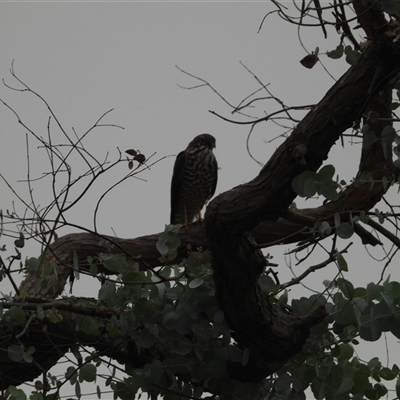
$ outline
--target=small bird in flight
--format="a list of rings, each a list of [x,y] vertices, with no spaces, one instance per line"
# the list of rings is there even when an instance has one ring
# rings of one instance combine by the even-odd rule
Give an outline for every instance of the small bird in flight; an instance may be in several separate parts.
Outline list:
[[[202,134],[197,136],[190,142],[185,150],[179,153],[175,161],[171,185],[171,210],[170,223],[187,225],[191,223],[195,220],[200,220],[201,216],[200,212],[203,207],[211,198],[215,192],[217,181],[217,172],[218,168],[216,159],[212,151],[216,142],[214,137],[209,134]]]

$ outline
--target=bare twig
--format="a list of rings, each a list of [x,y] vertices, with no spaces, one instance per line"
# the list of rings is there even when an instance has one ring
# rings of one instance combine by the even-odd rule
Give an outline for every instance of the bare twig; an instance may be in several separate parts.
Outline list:
[[[369,225],[388,239],[397,247],[400,248],[400,238],[399,238],[395,235],[383,227],[382,225],[370,218],[369,218],[367,222],[368,226]]]
[[[281,285],[279,291],[281,291],[289,287],[299,283],[306,277],[313,272],[326,267],[328,265],[337,260],[337,254],[342,254],[347,253],[348,248],[353,244],[352,242],[347,245],[345,249],[332,253],[330,253],[329,257],[324,261],[318,264],[312,266],[308,268],[308,269],[298,276],[290,281]]]

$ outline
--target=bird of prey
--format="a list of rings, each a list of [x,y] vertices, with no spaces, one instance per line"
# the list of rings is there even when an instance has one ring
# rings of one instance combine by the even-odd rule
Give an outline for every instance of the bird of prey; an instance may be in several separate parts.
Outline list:
[[[214,137],[209,134],[202,134],[197,136],[190,142],[185,150],[179,153],[175,161],[171,185],[171,210],[170,223],[187,225],[196,220],[202,219],[200,213],[202,208],[215,192],[217,181],[217,172],[218,168],[216,159],[212,151],[216,142]]]

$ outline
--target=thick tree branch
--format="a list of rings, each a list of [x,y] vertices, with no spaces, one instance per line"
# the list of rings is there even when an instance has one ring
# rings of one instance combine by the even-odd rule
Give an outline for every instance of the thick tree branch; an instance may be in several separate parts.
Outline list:
[[[357,18],[362,28],[366,32],[367,39],[372,40],[376,39],[380,34],[389,30],[388,24],[381,9],[378,4],[365,4],[365,2],[358,0],[354,0],[353,5],[357,15]]]
[[[325,311],[320,309],[311,317],[307,317],[307,324],[297,316],[281,309],[278,302],[272,304],[258,285],[258,279],[266,264],[252,237],[247,233],[262,221],[275,221],[284,214],[296,196],[291,185],[294,178],[305,170],[316,171],[327,157],[331,147],[354,122],[359,119],[371,100],[378,92],[390,87],[400,68],[400,48],[387,41],[372,43],[359,62],[342,77],[296,127],[289,138],[280,146],[256,178],[216,197],[208,206],[205,216],[206,235],[213,257],[214,278],[216,285],[217,297],[228,321],[240,345],[249,347],[251,356],[248,365],[248,371],[254,379],[263,379],[300,350],[309,334],[310,326],[320,321]],[[393,177],[390,160],[374,167],[373,176],[376,188],[372,191],[363,184],[364,206],[376,203],[387,189],[380,179],[384,176],[390,181]],[[333,216],[339,206],[341,212],[362,210],[350,210],[348,206],[356,204],[355,193],[359,194],[359,188],[351,187],[335,202],[328,204]]]

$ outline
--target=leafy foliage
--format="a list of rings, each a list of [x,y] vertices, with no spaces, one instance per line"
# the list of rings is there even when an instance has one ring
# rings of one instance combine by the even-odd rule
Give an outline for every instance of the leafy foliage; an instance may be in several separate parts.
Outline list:
[[[225,365],[228,360],[237,361],[244,357],[243,352],[232,343],[229,329],[226,324],[223,313],[216,304],[209,253],[193,251],[189,256],[185,264],[172,267],[166,266],[157,274],[161,280],[149,271],[136,271],[135,281],[126,282],[121,274],[120,282],[115,283],[107,282],[100,288],[99,296],[108,306],[125,309],[119,319],[111,318],[104,327],[115,340],[116,345],[124,347],[133,339],[139,350],[159,347],[160,355],[154,354],[152,360],[142,368],[137,368],[122,382],[110,382],[111,386],[121,398],[131,398],[140,390],[153,393],[162,391],[165,398],[179,398],[179,396],[193,396],[197,398],[204,392],[201,386],[191,386],[179,379],[180,375],[190,375],[195,382],[206,381],[205,387],[220,387],[226,378]],[[164,237],[169,236],[165,243],[170,243],[174,251],[175,241],[171,227],[167,226]],[[163,347],[168,349],[168,353],[173,355],[166,358],[161,357]],[[91,330],[94,326],[86,321],[80,328]],[[124,262],[119,261],[120,272],[125,270]]]
[[[338,200],[338,193],[337,191],[340,187],[339,183],[333,180],[335,169],[333,165],[326,165],[317,172],[311,171],[305,171],[293,179],[292,184],[292,188],[299,196],[309,198],[313,197],[317,193],[323,196],[328,200]]]
[[[329,315],[312,329],[306,343],[296,355],[265,379],[233,380],[227,372],[232,364],[243,367],[249,364],[251,344],[242,345],[229,326],[221,306],[217,302],[210,252],[183,243],[179,235],[181,226],[167,225],[154,246],[159,253],[157,266],[144,264],[139,256],[134,256],[120,247],[120,254],[111,251],[85,256],[84,268],[77,249],[73,252],[69,278],[79,280],[84,273],[101,281],[96,307],[88,309],[86,301],[46,303],[46,299],[33,299],[16,286],[11,276],[13,262],[20,261],[19,271],[39,278],[39,289],[49,289],[58,283],[57,270],[44,258],[29,257],[22,263],[21,250],[27,240],[39,238],[43,247],[48,248],[60,226],[67,225],[66,211],[79,202],[93,182],[105,171],[121,162],[126,162],[130,171],[123,180],[147,168],[148,159],[137,150],[126,150],[131,159],[120,159],[108,166],[91,157],[83,158],[89,167],[88,171],[74,177],[66,154],[28,128],[12,108],[2,103],[17,115],[19,121],[49,153],[51,162],[54,156],[61,157],[62,173],[66,172],[65,188],[59,191],[53,181],[53,200],[47,208],[26,207],[34,212],[34,218],[17,217],[14,212],[5,212],[6,218],[21,224],[13,235],[15,252],[8,260],[8,265],[1,259],[0,280],[9,279],[15,290],[15,297],[3,294],[0,306],[1,324],[6,334],[4,339],[7,362],[20,368],[35,364],[40,342],[25,345],[20,338],[35,332],[30,327],[39,321],[45,333],[50,326],[69,322],[74,334],[89,337],[92,341],[84,345],[75,340],[67,357],[68,365],[60,377],[45,371],[42,380],[35,381],[29,398],[33,400],[60,399],[62,386],[69,382],[78,398],[84,397],[83,385],[96,385],[96,397],[104,397],[104,389],[99,386],[100,378],[115,398],[130,399],[144,395],[172,400],[186,398],[203,398],[209,393],[219,399],[305,399],[311,391],[315,399],[382,399],[393,389],[400,398],[400,369],[396,364],[384,365],[378,356],[365,361],[358,352],[361,342],[375,342],[387,334],[400,340],[400,283],[384,277],[385,267],[391,263],[399,248],[397,206],[387,202],[388,212],[355,209],[334,211],[325,218],[310,219],[296,231],[278,239],[283,241],[299,234],[301,242],[292,252],[311,249],[301,261],[303,265],[318,245],[327,255],[327,260],[307,268],[303,274],[281,285],[278,273],[270,269],[258,276],[258,294],[269,305],[279,305],[286,313],[302,319],[323,305]],[[390,168],[400,166],[400,139],[394,126],[395,116],[383,114],[398,109],[399,101],[393,101],[382,108],[369,107],[355,119],[350,141],[362,141],[361,163],[372,160],[373,171],[361,172],[352,182],[352,189],[368,184],[369,190],[363,192],[365,197],[372,196],[373,187],[381,184],[380,199],[391,184],[400,181],[398,171]],[[299,25],[313,12],[324,32],[326,25],[333,25],[343,33],[335,49],[326,53],[329,59],[344,59],[350,66],[357,66],[364,51],[351,34],[351,25],[357,18],[368,36],[376,29],[361,20],[371,12],[378,19],[385,12],[390,15],[400,12],[398,0],[374,2],[362,1],[353,4],[363,9],[353,18],[347,18],[342,3],[327,6],[335,17],[334,23],[322,20],[321,8],[302,10]],[[391,243],[392,248],[386,253],[381,281],[357,287],[343,274],[354,267],[345,258],[350,238],[360,233],[360,223],[371,226]],[[338,177],[334,165],[328,164],[319,169],[311,163],[306,169],[307,145],[296,146],[294,159],[301,172],[293,179],[291,189],[305,200],[322,195],[325,204],[345,204],[349,185]],[[290,298],[288,287],[303,282],[306,276],[330,264],[336,265],[335,279],[324,281],[324,289],[308,297]],[[285,114],[292,125],[299,121],[288,115],[299,107],[288,107],[270,93],[257,77],[257,82],[282,109],[250,123],[254,126],[261,121],[278,121],[275,116]],[[24,390],[11,385],[2,393],[3,399],[20,400],[28,398]],[[321,55],[318,47],[302,59],[301,64],[309,69],[317,64]],[[95,346],[105,338],[117,357],[109,359]],[[87,186],[74,198],[69,198],[69,188],[90,177]],[[58,120],[47,103],[14,75],[23,88],[15,91],[29,92],[42,100],[50,112],[49,120]],[[236,113],[264,98],[250,98],[256,91],[232,111]],[[400,34],[392,25],[384,34],[395,45]],[[72,144],[68,151],[81,151],[81,138],[72,140],[59,125]],[[295,22],[278,3],[274,2],[283,18]],[[378,179],[372,174],[378,169],[392,172]],[[322,241],[332,235],[332,248],[327,251]],[[399,97],[400,85],[393,76],[391,82]],[[257,249],[282,242],[274,240],[266,244],[254,244]],[[61,175],[57,167],[52,164],[50,176]],[[132,349],[136,351],[137,359],[125,360]],[[338,250],[338,242],[348,244],[344,250]],[[0,232],[4,232],[2,211],[0,217]],[[276,219],[290,218],[283,211]],[[394,233],[382,226],[388,222]],[[97,126],[104,114],[84,136]],[[211,86],[200,78],[201,86]],[[53,211],[57,217],[45,219]],[[392,164],[392,150],[397,159]],[[109,313],[101,314],[100,306]]]
[[[359,339],[376,341],[383,332],[391,332],[398,337],[400,324],[399,318],[399,283],[386,281],[383,285],[369,284],[367,288],[359,287],[355,289],[350,281],[340,278],[332,282],[326,282],[327,291],[325,296],[317,295],[292,300],[291,305],[294,312],[302,316],[323,302],[329,311],[329,317],[319,325],[313,328],[310,336],[302,350],[270,380],[269,394],[264,398],[274,400],[285,398],[306,399],[305,391],[309,388],[316,399],[378,399],[387,395],[388,391],[383,381],[399,380],[399,368],[395,363],[391,367],[383,366],[377,356],[366,362],[360,359],[356,354]],[[386,305],[389,300],[390,306]]]
[[[122,380],[108,380],[108,384],[120,399],[129,399],[143,391],[153,394],[160,394],[167,399],[178,399],[183,397],[200,398],[207,389],[238,399],[269,399],[274,400],[283,398],[306,399],[306,390],[311,390],[316,399],[362,398],[379,399],[388,393],[383,381],[398,380],[399,368],[395,363],[392,367],[383,366],[377,357],[365,362],[355,354],[359,339],[375,341],[385,332],[390,332],[400,339],[400,283],[386,280],[382,285],[371,283],[366,287],[354,287],[350,281],[340,277],[331,282],[327,281],[325,296],[317,295],[291,300],[290,307],[296,314],[305,315],[323,303],[329,312],[329,317],[315,327],[301,352],[269,379],[260,384],[245,384],[229,380],[226,371],[227,362],[235,362],[245,365],[248,355],[247,350],[238,348],[233,339],[222,312],[216,303],[212,275],[210,253],[193,251],[184,263],[172,267],[166,266],[158,273],[164,278],[157,282],[156,277],[148,271],[137,271],[138,278],[135,283],[125,283],[121,273],[119,282],[106,282],[99,291],[100,298],[109,306],[123,309],[120,318],[111,317],[106,323],[105,329],[118,346],[126,347],[132,339],[140,349],[152,351],[158,347],[158,354],[153,352],[151,361],[142,368],[126,371],[130,373]],[[96,378],[96,366],[88,362],[79,369],[71,369],[66,376],[75,387],[84,381],[93,382]],[[279,285],[267,273],[260,276],[260,283],[263,289],[274,294],[279,289]],[[82,317],[79,323],[80,328],[92,334],[97,329],[92,318]],[[114,260],[107,258],[107,264],[111,262],[120,266],[120,272],[126,271],[126,262],[119,257]],[[190,376],[196,384],[188,385],[184,376]],[[170,356],[165,359],[161,356],[167,347]],[[342,271],[347,263],[342,256]],[[170,229],[167,225],[166,232],[170,235]],[[170,236],[172,247],[175,240]]]

